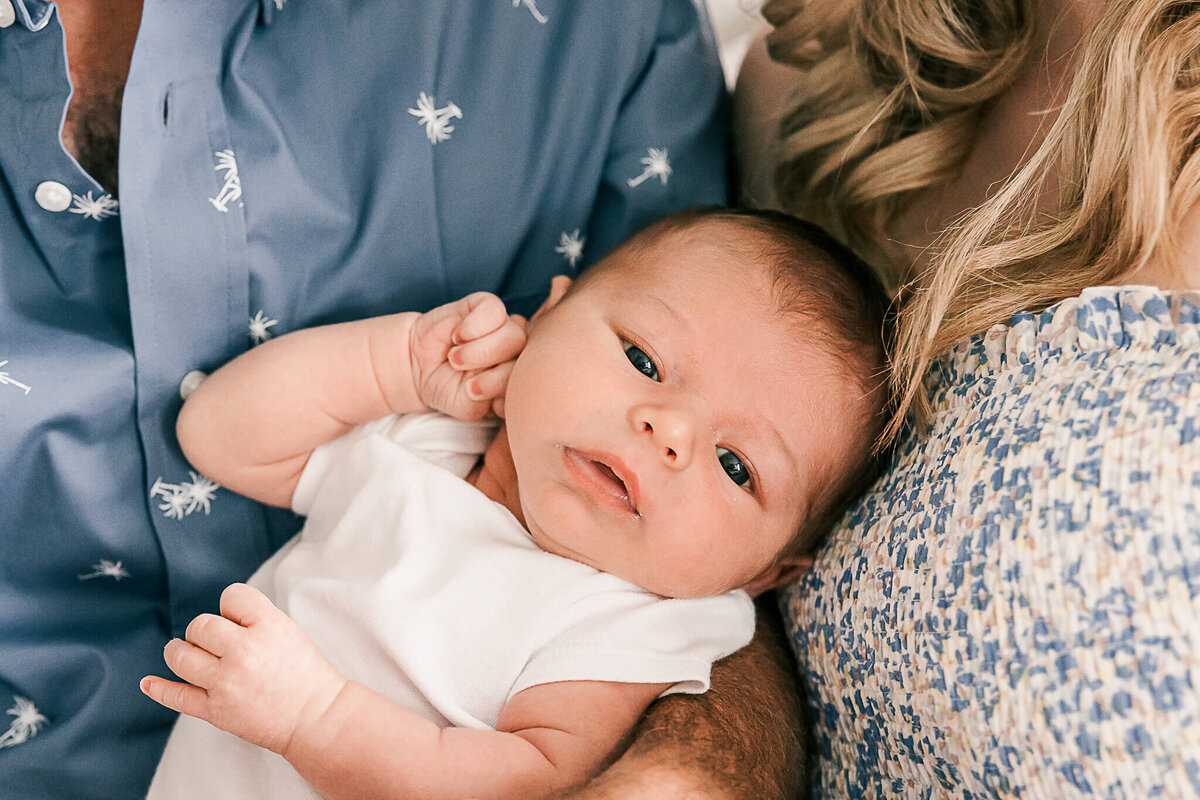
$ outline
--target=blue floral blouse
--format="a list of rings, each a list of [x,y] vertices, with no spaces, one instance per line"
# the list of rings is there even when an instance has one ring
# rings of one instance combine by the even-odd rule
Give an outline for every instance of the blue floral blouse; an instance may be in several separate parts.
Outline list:
[[[1102,287],[1034,314],[1025,313],[964,342],[936,365],[927,384],[936,413],[928,435],[903,439],[886,473],[845,517],[808,575],[784,593],[782,601],[814,720],[821,758],[814,793],[825,798],[1134,798],[1200,796],[1200,441],[1200,294],[1164,292],[1144,287]]]

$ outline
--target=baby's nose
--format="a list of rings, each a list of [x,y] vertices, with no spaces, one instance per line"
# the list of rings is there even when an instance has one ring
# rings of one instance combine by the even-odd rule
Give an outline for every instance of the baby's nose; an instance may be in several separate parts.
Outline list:
[[[694,447],[694,426],[687,414],[681,411],[663,406],[642,405],[631,409],[630,422],[635,431],[648,435],[660,456],[670,466],[677,469],[684,469],[690,462]]]

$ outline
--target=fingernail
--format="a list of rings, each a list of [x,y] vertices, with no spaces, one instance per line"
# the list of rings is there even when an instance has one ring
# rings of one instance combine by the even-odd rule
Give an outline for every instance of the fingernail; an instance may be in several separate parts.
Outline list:
[[[461,349],[452,349],[449,354],[449,361],[456,366],[462,366],[464,363],[464,357]]]

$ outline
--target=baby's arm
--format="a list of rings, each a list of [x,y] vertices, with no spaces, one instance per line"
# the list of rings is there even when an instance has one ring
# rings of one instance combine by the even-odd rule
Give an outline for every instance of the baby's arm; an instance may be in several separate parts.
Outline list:
[[[187,628],[187,641],[173,640],[164,653],[168,665],[191,685],[147,676],[141,689],[153,699],[177,711],[197,717],[253,743],[281,754],[325,797],[517,798],[529,800],[586,779],[603,765],[646,708],[668,685],[579,682],[544,684],[521,691],[502,710],[496,731],[442,728],[359,684],[345,680],[293,621],[254,588],[236,583],[221,596],[221,616],[201,615]]]
[[[505,389],[512,361],[524,345],[523,328],[509,317],[501,300],[493,295],[477,293],[424,314],[404,313],[297,331],[259,345],[213,373],[185,402],[176,427],[184,454],[203,474],[229,489],[273,505],[287,506],[311,451],[360,424],[391,414],[434,408],[462,419],[481,419]]]
[[[441,728],[358,683],[349,682],[323,718],[306,733],[296,737],[286,757],[299,773],[326,798],[472,798],[533,800],[587,780],[612,759],[647,707],[668,685],[573,681],[538,685],[520,692],[504,706],[496,730]]]

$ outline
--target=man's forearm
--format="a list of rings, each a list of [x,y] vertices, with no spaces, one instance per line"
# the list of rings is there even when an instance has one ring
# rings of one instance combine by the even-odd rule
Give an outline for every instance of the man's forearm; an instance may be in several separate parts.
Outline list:
[[[751,644],[713,667],[711,691],[703,695],[673,695],[655,703],[640,723],[625,754],[584,789],[564,796],[577,800],[605,800],[718,798],[722,800],[791,800],[801,796],[812,751],[808,741],[806,714],[773,596],[759,603],[759,628]]]

